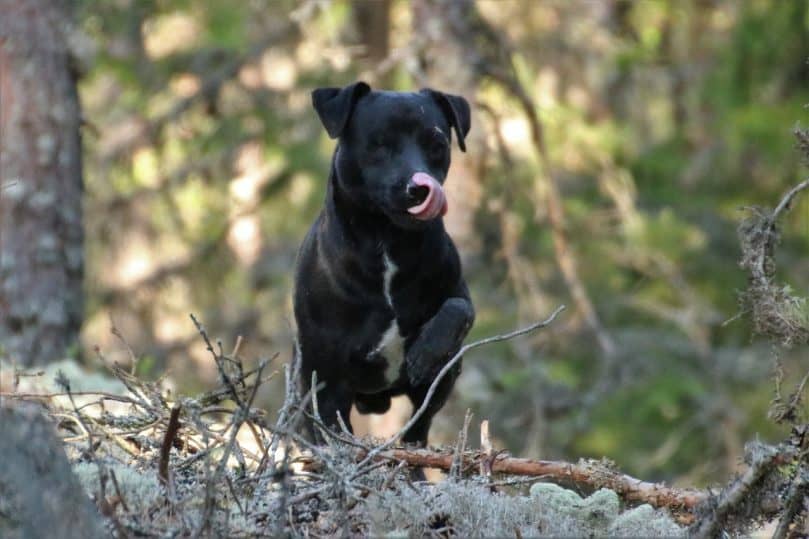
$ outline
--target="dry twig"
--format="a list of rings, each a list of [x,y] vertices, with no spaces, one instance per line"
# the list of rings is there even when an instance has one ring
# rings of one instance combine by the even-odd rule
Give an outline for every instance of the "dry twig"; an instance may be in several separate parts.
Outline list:
[[[161,448],[159,467],[159,477],[162,484],[167,485],[169,481],[169,460],[171,448],[173,446],[175,438],[179,429],[179,418],[181,407],[179,404],[175,404],[171,411],[168,425]]]

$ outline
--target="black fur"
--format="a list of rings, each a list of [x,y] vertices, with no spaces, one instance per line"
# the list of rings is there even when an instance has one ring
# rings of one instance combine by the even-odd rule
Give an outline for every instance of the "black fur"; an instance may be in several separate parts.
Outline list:
[[[347,423],[352,403],[363,413],[381,413],[389,409],[391,396],[406,394],[417,409],[440,368],[457,352],[474,320],[474,312],[462,274],[459,257],[440,217],[426,221],[416,220],[406,209],[418,203],[418,195],[408,191],[408,183],[416,172],[427,173],[443,185],[450,163],[451,131],[455,132],[460,147],[465,150],[464,139],[470,128],[470,109],[465,99],[428,89],[415,93],[372,91],[365,83],[359,82],[344,88],[326,88],[313,91],[313,105],[330,137],[339,139],[332,161],[324,208],[303,241],[297,261],[294,306],[302,364],[301,384],[308,391],[313,370],[325,387],[316,394],[320,416],[330,426],[336,426],[338,412]],[[460,363],[441,383],[426,412],[404,437],[404,441],[425,445],[432,418],[445,403],[460,371]],[[395,369],[396,345],[374,352],[395,320],[403,347],[403,362]]]

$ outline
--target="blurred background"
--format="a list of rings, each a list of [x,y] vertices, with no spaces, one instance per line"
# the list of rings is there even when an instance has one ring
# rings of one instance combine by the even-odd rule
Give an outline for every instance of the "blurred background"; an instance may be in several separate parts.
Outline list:
[[[84,159],[84,316],[79,345],[70,352],[97,369],[96,345],[109,361],[129,362],[129,350],[109,332],[111,320],[139,357],[139,374],[154,378],[165,374],[180,391],[197,391],[213,384],[217,371],[188,316],[193,311],[228,351],[242,335],[241,355],[249,362],[279,352],[278,369],[292,351],[291,280],[297,246],[322,205],[332,147],[310,104],[311,89],[365,80],[378,88],[409,90],[429,86],[467,97],[474,110],[467,154],[454,149],[446,223],[460,249],[478,315],[470,340],[499,333],[544,317],[561,302],[569,308],[555,326],[536,335],[470,352],[453,398],[434,423],[431,442],[453,441],[469,408],[476,423],[489,418],[495,444],[521,456],[551,458],[605,457],[635,476],[701,485],[724,479],[739,464],[745,440],[779,440],[785,433],[766,418],[773,391],[772,346],[752,336],[749,320],[739,314],[738,292],[747,285],[736,234],[745,205],[774,206],[786,189],[807,175],[794,146],[792,127],[806,123],[809,92],[809,3],[762,0],[625,1],[409,0],[259,1],[195,0],[76,1],[67,42],[78,78]],[[779,277],[804,296],[809,288],[809,196],[787,216],[779,257]],[[806,347],[778,351],[787,381],[799,378],[809,365]],[[279,375],[259,397],[261,405],[273,411],[284,397]],[[365,418],[362,428],[391,433],[396,419]],[[401,402],[392,415],[408,413]]]

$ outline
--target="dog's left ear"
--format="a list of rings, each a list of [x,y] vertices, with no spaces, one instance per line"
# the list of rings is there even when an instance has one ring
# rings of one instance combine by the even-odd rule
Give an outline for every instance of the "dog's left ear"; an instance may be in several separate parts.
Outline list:
[[[420,91],[429,95],[438,103],[448,122],[455,130],[459,146],[462,151],[466,152],[465,138],[471,127],[470,108],[466,99],[460,96],[445,93],[428,88],[425,88]]]
[[[312,91],[312,103],[328,133],[331,138],[336,138],[341,135],[347,123],[354,105],[359,98],[371,91],[369,85],[361,81],[342,88],[320,88]]]

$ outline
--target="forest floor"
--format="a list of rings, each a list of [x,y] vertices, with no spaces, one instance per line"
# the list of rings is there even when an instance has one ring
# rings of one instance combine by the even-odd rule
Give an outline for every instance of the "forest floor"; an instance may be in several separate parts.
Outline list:
[[[28,410],[25,423],[29,425],[32,408],[57,430],[53,443],[64,448],[72,472],[86,495],[100,512],[102,535],[160,537],[380,536],[393,537],[585,537],[602,536],[663,537],[686,536],[708,498],[704,492],[642,482],[621,474],[607,461],[567,463],[518,459],[494,450],[486,437],[474,451],[465,436],[468,420],[455,447],[414,449],[370,439],[358,439],[345,432],[328,436],[326,445],[314,446],[295,433],[303,412],[289,398],[272,424],[266,412],[250,407],[258,385],[265,380],[262,367],[246,372],[237,364],[219,387],[195,397],[172,397],[160,381],[147,382],[116,366],[109,367],[113,376],[85,373],[74,363],[67,361],[54,364],[33,376],[15,376],[13,388],[3,387],[6,419],[14,419],[14,408]],[[438,483],[412,479],[416,465],[426,463],[447,473]],[[0,506],[0,527],[6,537],[23,536],[21,524],[5,520]],[[287,382],[293,374],[286,368]]]
[[[50,366],[32,377],[16,372],[13,391],[3,385],[3,422],[10,429],[21,422],[27,430],[18,439],[29,449],[3,458],[14,467],[15,459],[36,458],[25,451],[50,443],[64,449],[71,470],[87,499],[99,510],[102,535],[162,537],[177,536],[254,537],[287,535],[304,537],[335,536],[437,537],[684,536],[693,517],[688,511],[659,508],[634,500],[630,489],[620,494],[597,485],[621,476],[605,462],[572,463],[568,472],[550,467],[546,476],[526,467],[527,474],[500,472],[507,462],[538,463],[494,452],[485,439],[480,450],[470,450],[463,431],[456,447],[419,450],[392,446],[378,440],[352,438],[346,433],[331,435],[325,445],[313,446],[289,429],[300,419],[300,410],[288,405],[275,424],[267,424],[266,413],[249,406],[264,369],[236,375],[212,391],[193,397],[171,397],[159,382],[146,382],[112,365],[112,377],[85,374],[75,363],[65,361]],[[9,507],[0,507],[0,528],[5,536],[25,536],[23,523],[3,515],[22,515],[12,500]],[[414,463],[428,462],[447,471],[443,479],[435,483],[413,479]],[[34,440],[30,430],[38,415],[58,433],[51,442]],[[39,478],[30,477],[27,486],[36,490]],[[592,473],[590,481],[583,480],[576,473]]]

